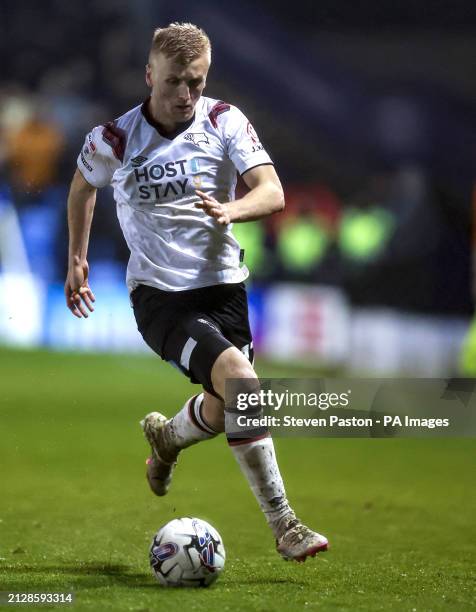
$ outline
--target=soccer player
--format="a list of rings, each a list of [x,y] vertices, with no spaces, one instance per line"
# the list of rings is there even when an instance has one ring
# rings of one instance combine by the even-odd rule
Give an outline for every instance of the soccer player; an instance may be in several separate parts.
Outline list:
[[[253,221],[281,211],[284,206],[283,190],[271,160],[247,118],[233,105],[202,96],[211,60],[211,46],[208,37],[197,25],[175,23],[154,32],[145,77],[151,97],[114,121],[94,128],[86,137],[68,198],[69,246],[69,267],[65,287],[66,305],[77,318],[87,317],[95,299],[88,282],[87,248],[97,189],[112,184],[119,221],[131,253],[127,273],[127,282],[139,331],[153,350],[203,388],[203,392],[191,398],[171,420],[154,411],[141,422],[153,454],[147,462],[147,477],[152,491],[159,496],[167,493],[179,452],[193,444],[212,438],[224,430],[225,380],[258,381],[253,366],[253,352],[244,282],[249,272],[240,265],[240,248],[231,231],[233,222]],[[229,444],[276,538],[278,552],[286,559],[304,560],[327,548],[327,539],[300,523],[288,502],[269,432],[254,436],[228,437]],[[243,198],[235,199],[236,174],[238,170],[250,190]]]

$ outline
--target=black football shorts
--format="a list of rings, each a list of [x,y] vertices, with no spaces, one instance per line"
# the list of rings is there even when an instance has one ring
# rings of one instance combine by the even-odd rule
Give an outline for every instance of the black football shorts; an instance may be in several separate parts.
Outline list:
[[[194,383],[199,383],[209,392],[216,396],[211,379],[211,370],[218,356],[229,347],[236,346],[253,364],[253,348],[248,316],[247,293],[243,282],[236,284],[224,284],[183,291],[169,292],[145,285],[139,285],[130,295],[138,328],[146,343],[164,360],[170,363],[181,371]]]

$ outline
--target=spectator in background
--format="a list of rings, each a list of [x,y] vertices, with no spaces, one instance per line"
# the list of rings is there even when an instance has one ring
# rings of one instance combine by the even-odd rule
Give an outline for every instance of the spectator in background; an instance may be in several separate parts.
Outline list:
[[[9,94],[4,97],[0,115],[1,153],[6,197],[16,208],[24,244],[29,261],[42,271],[42,278],[47,282],[52,282],[57,275],[58,264],[55,255],[56,240],[64,197],[64,189],[59,182],[59,167],[64,147],[64,138],[61,130],[55,123],[44,119],[39,100],[33,102],[24,94]]]
[[[20,104],[22,108],[22,119],[9,129],[7,125],[4,137],[4,153],[10,185],[16,197],[17,203],[25,199],[35,199],[41,192],[54,185],[57,179],[57,172],[61,154],[64,146],[63,136],[56,126],[43,120],[32,104],[25,100],[12,100],[12,104]]]

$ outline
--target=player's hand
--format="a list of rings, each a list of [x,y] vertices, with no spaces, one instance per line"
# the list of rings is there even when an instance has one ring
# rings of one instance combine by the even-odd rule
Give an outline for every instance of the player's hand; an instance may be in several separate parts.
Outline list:
[[[95,297],[89,286],[88,281],[89,267],[86,260],[81,261],[78,256],[74,256],[73,260],[70,264],[64,289],[67,306],[75,316],[79,318],[88,318],[88,311],[94,312],[93,302],[95,302]]]
[[[214,198],[199,190],[195,190],[196,194],[201,198],[201,202],[197,202],[195,206],[203,210],[208,215],[212,217],[221,225],[227,225],[232,222],[229,205],[220,203]]]

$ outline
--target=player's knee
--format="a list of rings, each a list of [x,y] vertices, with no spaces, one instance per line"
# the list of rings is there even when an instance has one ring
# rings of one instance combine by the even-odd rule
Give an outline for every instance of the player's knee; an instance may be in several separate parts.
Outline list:
[[[249,362],[245,358],[243,361],[231,364],[226,370],[225,374],[225,378],[229,378],[238,379],[248,380],[252,381],[253,386],[257,380],[257,376],[253,368]]]
[[[228,354],[224,364],[225,376],[229,378],[256,379],[257,377],[252,365],[242,352],[237,349],[233,348]]]
[[[211,376],[214,389],[219,393],[221,397],[224,397],[225,386],[226,380],[237,380],[242,381],[242,384],[248,388],[255,388],[257,384],[257,376],[252,366],[245,356],[240,351],[234,347],[230,347],[221,354],[217,359],[212,369]]]

